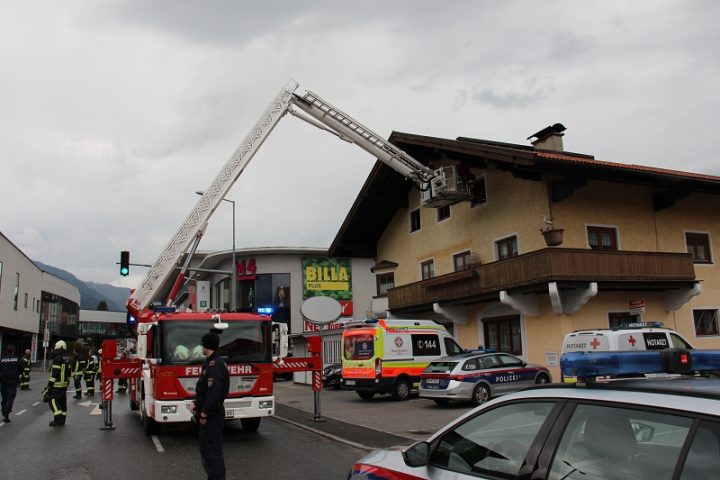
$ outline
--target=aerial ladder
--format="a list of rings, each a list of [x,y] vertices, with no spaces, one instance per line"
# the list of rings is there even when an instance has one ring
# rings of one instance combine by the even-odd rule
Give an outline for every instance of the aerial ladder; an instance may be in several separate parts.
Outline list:
[[[208,225],[209,219],[282,117],[288,113],[334,135],[343,140],[357,145],[411,181],[423,192],[423,206],[436,208],[469,199],[472,181],[458,174],[454,166],[443,166],[435,170],[427,167],[353,118],[310,91],[301,94],[295,93],[300,85],[291,79],[280,91],[201,197],[193,209],[151,267],[140,285],[130,296],[127,306],[131,314],[139,317],[144,309],[156,301],[160,291],[175,270],[179,260],[186,257],[165,304],[171,306],[177,294],[187,280],[186,274],[191,259]]]

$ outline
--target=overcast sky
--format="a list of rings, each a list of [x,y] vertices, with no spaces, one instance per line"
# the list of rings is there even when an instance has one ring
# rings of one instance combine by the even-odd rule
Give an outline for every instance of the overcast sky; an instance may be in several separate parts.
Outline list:
[[[524,144],[530,134],[558,121],[566,125],[565,149],[611,161],[649,165],[720,175],[716,124],[720,108],[720,28],[720,2],[707,1],[551,1],[272,1],[120,0],[94,1],[1,1],[0,6],[0,230],[30,258],[71,271],[81,279],[135,288],[147,271],[134,267],[129,278],[120,278],[116,264],[120,250],[130,250],[132,262],[152,264],[200,197],[193,192],[207,187],[277,93],[292,78],[386,137],[395,131],[449,138],[464,136]],[[366,153],[287,115],[226,197],[236,201],[237,247],[288,246],[328,248],[375,161]],[[200,250],[231,249],[231,204],[222,202],[211,222]]]

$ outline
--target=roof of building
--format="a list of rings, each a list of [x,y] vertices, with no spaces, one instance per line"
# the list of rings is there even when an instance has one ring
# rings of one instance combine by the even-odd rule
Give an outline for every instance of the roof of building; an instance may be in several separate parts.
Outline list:
[[[463,137],[454,140],[399,132],[392,132],[389,141],[426,165],[436,162],[442,155],[451,160],[464,163],[473,168],[486,168],[489,163],[520,178],[541,181],[544,175],[556,176],[561,182],[567,182],[569,189],[576,188],[588,179],[602,180],[648,186],[656,189],[653,200],[657,209],[664,208],[692,192],[720,194],[720,176],[687,172],[662,168],[597,160],[591,155],[562,151],[541,150],[530,146]],[[376,244],[399,208],[408,208],[408,193],[413,186],[412,182],[377,160],[327,252],[331,256],[376,257]]]

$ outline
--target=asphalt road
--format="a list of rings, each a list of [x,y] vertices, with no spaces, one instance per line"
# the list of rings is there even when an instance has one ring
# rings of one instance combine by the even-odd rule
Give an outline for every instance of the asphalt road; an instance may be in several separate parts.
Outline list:
[[[0,454],[3,460],[0,476],[3,480],[28,479],[78,480],[99,479],[196,479],[206,478],[200,462],[196,433],[192,427],[164,426],[162,433],[152,437],[145,436],[138,415],[130,411],[126,396],[118,396],[113,405],[114,431],[103,430],[102,412],[97,405],[99,398],[74,400],[72,387],[68,392],[68,418],[66,426],[59,428],[48,427],[51,415],[48,405],[41,402],[40,392],[47,379],[47,373],[33,371],[30,391],[19,391],[9,423],[0,422]],[[226,424],[224,440],[227,479],[292,479],[345,478],[352,464],[366,453],[365,449],[277,418],[263,419],[258,432],[244,432],[236,421]]]

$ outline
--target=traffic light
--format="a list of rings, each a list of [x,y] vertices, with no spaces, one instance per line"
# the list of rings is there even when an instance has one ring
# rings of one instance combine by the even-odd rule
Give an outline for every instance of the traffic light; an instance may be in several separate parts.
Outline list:
[[[120,274],[123,276],[128,276],[129,272],[130,261],[129,256],[129,251],[121,251],[120,262]]]

